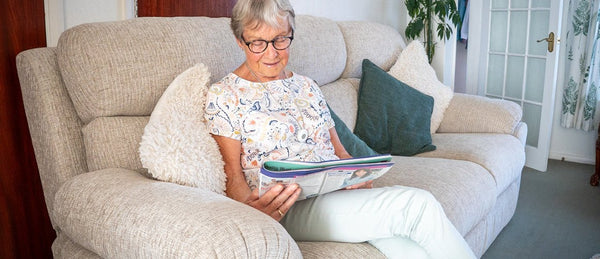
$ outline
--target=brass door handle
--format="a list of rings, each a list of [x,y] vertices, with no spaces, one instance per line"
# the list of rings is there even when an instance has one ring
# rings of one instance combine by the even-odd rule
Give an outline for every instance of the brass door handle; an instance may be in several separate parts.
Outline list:
[[[547,38],[542,38],[544,39],[537,40],[537,42],[547,41],[548,45],[548,50],[549,52],[553,52],[554,48],[555,38],[555,34],[552,32],[550,32]]]

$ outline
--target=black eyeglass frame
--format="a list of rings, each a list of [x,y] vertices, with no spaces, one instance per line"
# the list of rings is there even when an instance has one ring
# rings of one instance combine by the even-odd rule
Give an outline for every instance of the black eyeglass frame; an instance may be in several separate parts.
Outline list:
[[[242,34],[242,39],[248,48],[252,53],[259,54],[265,52],[269,45],[270,42],[274,49],[279,50],[284,50],[290,47],[292,42],[294,38],[294,30],[292,30],[292,32],[291,36],[279,36],[275,38],[270,41],[264,40],[255,40],[247,42]],[[252,44],[259,41],[266,43],[265,48],[261,51],[257,52],[253,51],[249,44]],[[276,47],[275,42],[277,40],[282,38],[289,39],[290,41],[289,45],[284,48],[280,49]]]

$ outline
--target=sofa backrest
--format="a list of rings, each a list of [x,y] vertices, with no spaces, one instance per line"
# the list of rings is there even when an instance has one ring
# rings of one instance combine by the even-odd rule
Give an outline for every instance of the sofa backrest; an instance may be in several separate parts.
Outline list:
[[[361,68],[363,59],[368,59],[379,66],[384,70],[388,71],[396,61],[400,53],[406,46],[400,34],[394,29],[388,26],[377,23],[361,21],[343,21],[337,23],[342,33],[346,45],[347,53],[346,67],[343,72],[341,78],[331,83],[322,84],[321,88],[331,109],[340,117],[350,129],[354,129],[356,121],[358,93],[360,78],[362,74]]]
[[[82,130],[88,168],[91,171],[115,167],[140,170],[142,166],[137,152],[143,129],[155,105],[164,91],[176,76],[196,63],[203,63],[207,65],[212,75],[211,81],[217,81],[242,63],[245,58],[230,30],[228,18],[187,17],[167,18],[153,17],[114,22],[84,24],[65,31],[59,40],[57,48],[57,59],[61,74],[76,111],[84,125]],[[368,58],[388,70],[404,45],[399,34],[389,27],[378,24],[363,22],[345,22],[337,23],[328,19],[310,16],[298,16],[294,42],[292,42],[289,68],[297,73],[309,76],[322,85],[327,85],[342,77],[359,77],[362,58]],[[340,91],[331,96],[333,108],[341,106],[335,102],[348,103],[356,100],[348,97],[353,94]],[[347,112],[340,115],[353,126],[355,113]]]
[[[17,62],[25,106],[47,205],[52,219],[54,194],[63,183],[78,174],[108,168],[123,168],[142,171],[138,150],[143,130],[155,105],[165,89],[175,77],[196,63],[205,63],[212,74],[212,82],[218,80],[241,64],[244,58],[229,30],[229,18],[178,17],[174,18],[139,18],[123,21],[79,25],[64,32],[56,48],[43,48],[28,50],[18,55]],[[291,49],[289,68],[297,73],[309,76],[321,85],[330,105],[349,126],[353,129],[356,113],[356,102],[362,59],[368,58],[386,70],[391,67],[404,45],[400,34],[388,26],[366,22],[334,22],[328,19],[302,15],[297,17],[297,29]]]
[[[85,124],[96,118],[106,116],[145,116],[150,114],[154,106],[170,82],[179,74],[196,63],[203,63],[208,66],[214,82],[233,70],[243,62],[244,56],[230,31],[228,18],[187,17],[167,18],[141,18],[117,22],[84,24],[73,28],[63,33],[58,43],[58,61],[63,78],[79,115]],[[328,83],[337,79],[344,70],[346,61],[346,51],[343,37],[335,22],[323,18],[298,16],[298,28],[291,49],[290,68],[302,74],[310,74],[317,82]]]

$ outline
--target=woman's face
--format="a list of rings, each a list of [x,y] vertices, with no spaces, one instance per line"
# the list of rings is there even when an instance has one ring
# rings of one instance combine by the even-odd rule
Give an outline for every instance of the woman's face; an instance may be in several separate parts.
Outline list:
[[[285,78],[284,70],[288,62],[289,52],[289,48],[282,50],[276,50],[270,42],[267,48],[263,53],[255,53],[251,52],[246,44],[239,39],[238,44],[244,50],[246,57],[246,61],[251,70],[254,72],[260,81],[265,82]],[[245,29],[243,33],[243,37],[246,42],[250,42],[254,40],[263,40],[270,41],[279,36],[290,36],[291,34],[287,20],[282,20],[280,24],[283,25],[279,28],[274,28],[263,24],[256,28],[248,27],[253,29]]]

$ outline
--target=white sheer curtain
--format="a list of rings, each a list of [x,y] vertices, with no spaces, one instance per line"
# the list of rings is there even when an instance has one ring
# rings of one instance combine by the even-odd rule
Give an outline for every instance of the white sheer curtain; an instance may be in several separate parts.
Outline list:
[[[600,112],[596,112],[600,109],[599,101],[600,97],[600,58],[600,19],[599,6],[600,0],[570,0],[569,5],[568,28],[567,32],[566,47],[567,54],[566,73],[565,77],[567,80],[562,99],[562,107],[561,126],[568,128],[574,128],[589,131],[594,130],[600,120]]]

